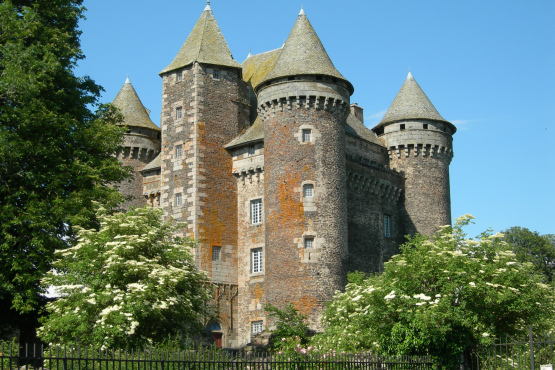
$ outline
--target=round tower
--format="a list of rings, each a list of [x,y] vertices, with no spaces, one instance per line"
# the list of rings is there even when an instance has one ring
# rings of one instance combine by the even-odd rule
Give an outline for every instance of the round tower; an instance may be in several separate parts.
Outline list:
[[[255,88],[258,100],[259,113],[264,122],[264,158],[265,178],[263,203],[265,230],[265,279],[266,302],[278,306],[291,302],[303,313],[308,315],[315,329],[325,301],[330,301],[335,291],[344,287],[345,281],[344,263],[347,256],[347,218],[345,176],[345,121],[348,114],[353,87],[335,68],[304,12],[302,10],[273,68]]]
[[[160,129],[153,123],[149,117],[149,112],[143,105],[128,77],[123,86],[118,93],[112,103],[115,107],[119,108],[124,118],[123,122],[119,125],[126,126],[128,130],[124,136],[124,150],[118,154],[117,158],[126,166],[131,166],[134,170],[134,176],[129,180],[125,180],[118,185],[119,190],[129,199],[121,206],[126,210],[130,207],[140,207],[147,204],[147,200],[143,195],[143,177],[140,171],[160,153]]]
[[[429,99],[409,72],[408,76],[396,97],[380,123],[372,129],[385,143],[389,153],[390,167],[404,172],[405,176],[405,232],[410,234],[419,233],[425,235],[433,235],[442,225],[451,225],[451,206],[450,199],[449,166],[453,155],[452,136],[456,131],[456,126],[442,118]]]

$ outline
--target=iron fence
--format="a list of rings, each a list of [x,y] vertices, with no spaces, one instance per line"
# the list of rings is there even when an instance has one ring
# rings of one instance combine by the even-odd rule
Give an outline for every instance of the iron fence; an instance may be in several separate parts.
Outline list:
[[[287,354],[274,354],[266,352],[248,352],[204,349],[200,350],[177,351],[156,349],[132,350],[113,350],[84,347],[72,347],[32,345],[2,344],[0,350],[0,370],[30,370],[34,369],[63,370],[214,370],[268,370],[273,369],[288,370],[367,369],[390,369],[394,370],[415,369],[433,369],[433,363],[430,358],[409,356],[389,357],[378,356],[371,354],[316,353],[310,354],[297,353]]]
[[[473,370],[499,370],[503,369],[520,370],[553,370],[554,358],[554,342],[552,334],[546,335],[534,335],[531,328],[528,336],[499,338],[495,339],[495,343],[491,345],[478,346],[467,353],[466,359],[468,363],[464,367]]]

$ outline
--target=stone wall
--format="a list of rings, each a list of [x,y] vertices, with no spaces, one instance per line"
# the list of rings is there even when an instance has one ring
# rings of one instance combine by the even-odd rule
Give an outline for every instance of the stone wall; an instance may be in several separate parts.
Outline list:
[[[148,204],[143,195],[143,177],[140,172],[160,151],[160,143],[159,132],[145,128],[133,127],[129,127],[129,132],[125,134],[123,151],[117,154],[117,159],[125,166],[131,166],[134,171],[133,177],[129,180],[125,180],[116,185],[120,192],[129,199],[121,205],[122,210],[127,210],[131,207],[141,207]]]
[[[238,192],[237,200],[238,220],[237,228],[238,234],[238,268],[239,313],[237,323],[237,335],[240,346],[251,342],[251,322],[262,321],[266,324],[265,319],[264,306],[267,302],[264,294],[265,288],[265,273],[252,273],[251,250],[260,249],[265,257],[265,234],[264,223],[253,224],[251,218],[251,201],[260,199],[264,204],[265,200],[264,193],[264,144],[260,142],[233,150],[233,171],[236,180]],[[254,145],[255,153],[250,155],[248,149],[250,145]],[[265,264],[263,260],[263,271],[265,271]]]
[[[406,232],[404,225],[404,215],[402,211],[403,179],[399,173],[391,170],[379,163],[361,160],[362,157],[351,157],[347,162],[347,187],[348,233],[349,253],[348,270],[372,273],[383,271],[383,264],[393,255],[399,253],[399,245],[403,243]],[[386,234],[385,216],[389,217],[389,230]]]
[[[166,217],[187,224],[180,233],[198,239],[195,256],[198,267],[207,272],[213,282],[232,287],[237,285],[237,187],[235,179],[231,176],[232,157],[223,147],[237,136],[248,124],[249,112],[247,85],[241,80],[241,69],[226,68],[195,63],[190,67],[163,74],[162,141],[162,164],[161,205],[166,211]],[[223,339],[224,347],[236,340],[233,331],[233,315],[227,314],[228,322],[219,324],[226,327]],[[228,308],[229,313],[237,309]]]
[[[291,302],[304,314],[308,315],[312,329],[319,329],[319,319],[325,302],[330,300],[336,290],[345,287],[345,264],[347,257],[347,220],[345,176],[345,122],[349,109],[349,93],[342,87],[327,83],[293,81],[263,88],[259,93],[260,115],[264,121],[265,154],[264,217],[266,242],[265,247],[265,294],[268,303],[281,307]],[[303,199],[303,187],[306,183],[314,186],[314,196],[310,199]],[[303,139],[303,130],[310,130],[310,139],[307,143]],[[307,239],[311,240],[311,248],[305,248]]]
[[[384,134],[379,137],[385,141],[389,156],[390,167],[404,173],[405,181],[405,197],[404,201],[405,211],[405,225],[407,233],[413,234],[417,232],[424,235],[433,235],[441,226],[451,224],[450,188],[449,179],[449,165],[453,156],[451,127],[444,122],[429,120],[404,120],[392,123],[384,127]]]

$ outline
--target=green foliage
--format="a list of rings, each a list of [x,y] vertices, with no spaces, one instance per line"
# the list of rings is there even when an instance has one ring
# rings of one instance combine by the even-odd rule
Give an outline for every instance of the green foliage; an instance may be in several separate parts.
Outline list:
[[[73,236],[72,225],[79,224],[89,227],[95,224],[93,201],[101,202],[109,209],[122,201],[122,196],[107,184],[120,181],[129,175],[129,171],[123,169],[114,156],[123,139],[123,130],[113,124],[116,117],[108,108],[100,109],[96,116],[88,108],[96,104],[101,88],[87,77],[81,78],[74,76],[73,70],[78,60],[83,58],[80,48],[77,24],[82,15],[81,0],[7,0],[0,3],[0,299],[10,302],[20,312],[32,311],[37,305],[38,283],[52,263],[54,250],[65,247],[65,238]]]
[[[522,262],[531,262],[534,266],[536,270],[544,276],[546,282],[553,282],[555,275],[555,234],[540,235],[537,231],[533,232],[526,228],[518,227],[511,227],[503,232],[506,241],[510,244],[512,249],[515,253],[518,260]]]
[[[294,307],[292,303],[290,303],[282,309],[279,308],[270,304],[266,305],[264,309],[266,311],[269,318],[274,321],[275,327],[271,332],[272,336],[270,342],[271,347],[275,350],[282,350],[288,348],[297,348],[297,345],[304,345],[308,342],[309,329],[306,322],[307,316],[302,314],[296,309]]]
[[[195,334],[202,328],[202,324],[213,316],[208,303],[211,298],[210,285],[206,284],[207,276],[196,268],[191,252],[193,241],[172,237],[175,227],[162,221],[162,210],[147,207],[136,209],[125,214],[108,215],[102,208],[97,215],[101,225],[100,231],[78,228],[78,241],[73,247],[56,251],[57,258],[43,283],[44,287],[55,286],[61,297],[47,305],[48,316],[43,319],[38,335],[44,342],[53,343],[93,345],[114,348],[140,347],[150,343],[158,343],[173,335]]]
[[[525,333],[528,326],[533,325],[539,330],[549,327],[554,313],[552,288],[542,283],[538,276],[534,274],[532,264],[519,262],[501,234],[491,235],[485,234],[478,240],[467,239],[462,229],[473,217],[467,215],[457,220],[455,226],[442,228],[432,239],[417,235],[401,247],[402,254],[395,256],[385,264],[383,274],[369,277],[363,281],[348,284],[345,292],[336,295],[323,316],[323,320],[326,330],[315,342],[321,349],[331,348],[351,352],[374,350],[382,354],[407,355],[431,355],[445,368],[452,368],[457,364],[464,349],[471,345],[491,343],[493,337]]]

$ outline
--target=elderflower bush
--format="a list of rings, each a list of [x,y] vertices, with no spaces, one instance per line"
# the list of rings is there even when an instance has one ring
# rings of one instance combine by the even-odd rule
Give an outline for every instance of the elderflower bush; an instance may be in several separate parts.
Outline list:
[[[385,264],[383,273],[353,282],[347,285],[345,292],[337,293],[322,317],[326,332],[313,342],[322,349],[330,348],[349,351],[373,350],[383,354],[410,355],[432,355],[447,369],[458,362],[462,352],[467,346],[483,343],[488,344],[497,336],[524,333],[530,324],[540,330],[549,328],[554,317],[553,298],[553,288],[542,283],[530,264],[518,262],[501,234],[483,233],[478,240],[467,239],[462,228],[472,220],[472,216],[468,215],[458,219],[454,227],[443,227],[432,239],[417,235],[401,247],[401,254],[395,256]]]
[[[171,335],[192,333],[201,328],[201,323],[213,313],[209,311],[210,292],[207,284],[207,276],[196,268],[191,252],[193,245],[192,241],[172,237],[175,227],[162,221],[162,210],[147,207],[136,209],[125,214],[108,215],[103,209],[99,209],[100,230],[78,229],[78,241],[70,248],[59,250],[52,269],[42,281],[43,287],[55,287],[60,297],[46,306],[48,314],[42,321],[38,334],[43,341],[48,343],[81,344],[109,347],[122,347],[142,346],[148,343],[158,342]]]

